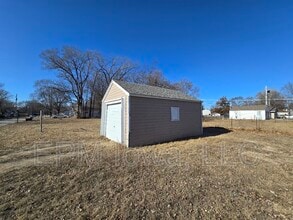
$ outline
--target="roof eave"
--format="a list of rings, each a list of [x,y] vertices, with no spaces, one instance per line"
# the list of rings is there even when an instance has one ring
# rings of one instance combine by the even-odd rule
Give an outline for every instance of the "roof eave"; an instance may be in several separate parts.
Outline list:
[[[203,103],[201,102],[203,101],[199,100],[186,99],[174,98],[163,97],[155,96],[149,96],[137,94],[130,93],[129,96],[136,97],[150,98],[157,99],[169,100],[180,101],[190,102]]]

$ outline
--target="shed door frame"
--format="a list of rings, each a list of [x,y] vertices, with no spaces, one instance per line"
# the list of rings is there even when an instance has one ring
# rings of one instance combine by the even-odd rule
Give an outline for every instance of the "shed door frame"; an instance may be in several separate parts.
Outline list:
[[[106,134],[107,128],[107,122],[108,106],[110,105],[117,104],[121,104],[121,144],[125,143],[124,142],[124,113],[123,115],[124,111],[124,104],[123,102],[124,98],[119,99],[107,101],[105,102],[106,108],[104,121],[105,123],[105,135],[107,138],[107,132]]]

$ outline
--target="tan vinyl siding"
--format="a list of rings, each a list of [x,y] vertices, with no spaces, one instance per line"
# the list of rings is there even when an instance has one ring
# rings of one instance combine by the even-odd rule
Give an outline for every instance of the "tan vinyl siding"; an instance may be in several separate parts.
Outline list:
[[[136,97],[130,97],[130,101],[131,105],[130,110],[130,129],[129,146],[141,146],[156,143],[164,142],[179,139],[181,138],[197,136],[202,134],[201,107],[201,102],[195,102],[179,101],[159,99]],[[180,107],[180,121],[171,121],[171,107]]]
[[[124,117],[123,123],[122,126],[124,126],[123,133],[123,143],[121,144],[127,145],[128,141],[128,96],[126,92],[114,83],[112,83],[110,88],[109,89],[107,94],[105,95],[104,100],[103,102],[105,107],[103,108],[105,112],[107,108],[106,105],[106,104],[112,101],[121,100],[122,100],[122,109]]]
[[[106,102],[114,100],[116,100],[122,97],[126,97],[127,94],[120,88],[116,85],[117,84],[112,83],[110,88],[108,92],[104,98],[105,103]]]

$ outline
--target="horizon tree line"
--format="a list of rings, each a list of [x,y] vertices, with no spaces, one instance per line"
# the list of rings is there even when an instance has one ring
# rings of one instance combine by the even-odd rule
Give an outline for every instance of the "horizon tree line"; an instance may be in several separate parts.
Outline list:
[[[60,49],[48,49],[41,52],[40,57],[44,69],[52,71],[52,75],[56,75],[56,80],[48,79],[37,80],[34,85],[34,91],[31,95],[31,100],[19,103],[20,110],[32,113],[42,108],[48,115],[58,114],[73,107],[78,118],[88,117],[92,117],[95,111],[99,111],[101,106],[101,102],[111,80],[120,80],[178,90],[196,98],[198,97],[199,91],[198,87],[189,80],[185,79],[175,82],[168,80],[162,71],[157,68],[152,66],[146,67],[134,62],[128,58],[116,56],[106,56],[94,50],[81,50],[77,48],[69,46],[65,46]],[[211,109],[213,113],[228,114],[231,105],[240,105],[265,104],[265,92],[258,92],[255,97],[234,97],[229,100],[225,97],[221,97]],[[293,99],[293,83],[289,82],[282,88],[281,92],[276,90],[270,90],[269,98],[272,106],[280,109],[289,108],[293,108],[292,102],[286,102],[286,100]],[[4,114],[6,110],[15,108],[15,104],[11,99],[11,95],[4,89],[4,85],[0,83],[0,115]]]

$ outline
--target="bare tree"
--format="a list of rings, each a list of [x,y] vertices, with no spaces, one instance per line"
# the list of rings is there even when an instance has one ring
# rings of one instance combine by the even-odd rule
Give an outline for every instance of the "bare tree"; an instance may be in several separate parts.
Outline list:
[[[269,90],[268,97],[270,105],[270,106],[274,107],[278,109],[284,109],[285,107],[285,102],[286,104],[284,97],[279,91],[273,90]],[[260,92],[256,94],[256,99],[258,99],[257,104],[265,104],[265,92]]]
[[[243,105],[247,105],[245,106],[250,105],[255,105],[256,103],[255,98],[250,96],[248,97],[246,97],[243,103]]]
[[[121,57],[106,57],[99,55],[101,56],[96,56],[97,65],[96,69],[96,73],[101,75],[100,76],[102,80],[103,78],[105,85],[109,85],[112,79],[121,80],[125,80],[129,81],[130,77],[130,75],[135,73],[137,66],[132,62],[129,59]]]
[[[0,104],[1,106],[2,102],[9,99],[9,95],[8,90],[7,92],[4,88],[4,84],[0,83]]]
[[[237,96],[239,97],[234,97],[230,99],[230,102],[232,106],[244,106],[255,105],[256,103],[255,98],[253,97],[247,97],[245,98],[241,96]]]
[[[211,111],[214,113],[218,113],[222,115],[227,115],[229,114],[230,106],[228,99],[224,96],[225,97],[221,97],[216,103],[216,106],[212,107]]]
[[[287,84],[283,86],[282,91],[283,95],[286,97],[287,101],[287,106],[289,109],[293,109],[293,84],[292,82],[288,82]]]
[[[184,79],[174,83],[170,82],[164,75],[163,72],[155,68],[155,69],[146,70],[136,75],[133,81],[137,83],[160,87],[165,88],[182,91],[184,93],[191,96],[196,97],[198,96],[199,90],[191,81]]]
[[[240,106],[244,105],[244,98],[241,96],[236,96],[238,97],[234,97],[230,99],[230,102],[232,106]]]
[[[173,84],[173,86],[174,86],[176,90],[182,91],[184,93],[193,97],[198,97],[199,93],[199,91],[198,87],[197,87],[190,81],[185,79],[183,80],[182,80]]]
[[[94,70],[90,76],[88,80],[87,89],[89,98],[87,101],[89,104],[89,117],[92,117],[92,108],[99,108],[103,97],[112,79],[120,80],[124,80],[129,81],[136,72],[137,67],[134,63],[127,59],[122,57],[109,57],[103,56],[98,53],[94,53]]]
[[[88,90],[90,95],[89,98],[89,112],[88,116],[92,118],[93,108],[94,110],[96,106],[100,107],[103,96],[107,88],[106,82],[102,80],[102,74],[97,71],[95,71],[91,76],[89,79],[88,84]]]
[[[12,102],[8,99],[10,99],[10,95],[9,92],[4,89],[4,84],[0,83],[0,115],[4,114],[4,113],[8,108],[12,108],[13,106]]]
[[[285,96],[289,98],[293,98],[293,83],[289,82],[287,84],[283,86],[282,91],[284,95]]]
[[[61,109],[70,101],[70,97],[68,93],[69,92],[63,91],[66,90],[62,84],[62,83],[51,81],[53,80],[39,80],[35,82],[35,91],[33,95],[36,99],[42,103],[44,107],[48,110],[50,115],[52,115],[55,110],[58,114],[60,114]]]
[[[26,115],[38,115],[40,111],[44,109],[44,105],[37,100],[33,99],[29,100],[20,102],[18,107],[21,114],[26,113]]]
[[[159,69],[153,68],[150,70],[141,71],[138,74],[138,66],[128,59],[121,57],[106,57],[94,51],[81,51],[72,47],[64,47],[60,50],[56,49],[46,50],[41,53],[43,64],[46,69],[54,70],[58,72],[58,76],[61,80],[66,88],[69,88],[70,92],[77,102],[77,117],[85,116],[85,112],[89,113],[89,117],[91,117],[93,108],[99,108],[102,99],[112,79],[130,81],[150,85],[179,90],[187,94],[194,96],[198,96],[198,88],[193,85],[193,83],[187,80],[183,80],[175,83],[170,82]],[[89,107],[89,112],[87,111]]]
[[[84,95],[88,80],[93,70],[93,52],[89,51],[84,52],[80,50],[73,47],[63,47],[61,50],[55,49],[46,50],[41,53],[41,58],[43,62],[43,65],[46,69],[55,70],[58,72],[58,77],[63,80],[67,87],[69,87],[72,95],[75,97],[77,104],[77,116],[79,119],[82,115],[82,111],[84,102]]]
[[[160,70],[156,69],[149,69],[151,70],[147,70],[143,71],[136,75],[133,81],[140,84],[144,84],[148,85],[161,87],[164,88],[175,89],[175,87],[164,75]]]

